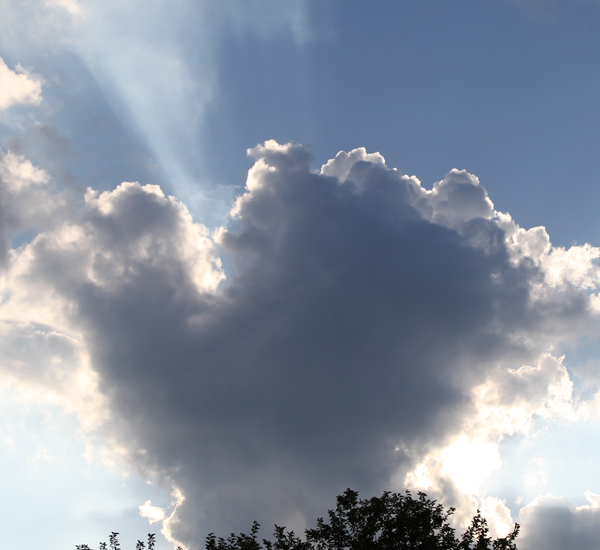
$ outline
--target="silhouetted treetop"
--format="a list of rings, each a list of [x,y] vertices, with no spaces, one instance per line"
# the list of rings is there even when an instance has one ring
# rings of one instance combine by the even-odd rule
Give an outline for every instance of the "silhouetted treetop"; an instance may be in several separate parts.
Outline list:
[[[518,523],[507,537],[491,539],[486,519],[478,512],[463,535],[459,540],[449,522],[454,509],[445,510],[443,506],[419,491],[417,499],[408,490],[405,494],[385,491],[382,496],[360,500],[357,492],[349,489],[337,498],[337,508],[328,512],[328,522],[319,517],[316,528],[305,530],[305,538],[301,539],[292,531],[287,531],[285,527],[275,526],[274,541],[262,539],[262,544],[257,537],[259,524],[255,521],[249,534],[232,534],[226,539],[210,534],[206,540],[206,550],[504,550],[516,550],[515,540],[519,531]]]

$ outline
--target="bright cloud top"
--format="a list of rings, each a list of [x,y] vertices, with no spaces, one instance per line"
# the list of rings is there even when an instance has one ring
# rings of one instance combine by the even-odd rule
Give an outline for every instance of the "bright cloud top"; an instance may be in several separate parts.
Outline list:
[[[28,104],[39,105],[41,98],[43,80],[39,76],[31,74],[18,64],[13,71],[9,68],[2,58],[0,58],[0,110],[5,109],[18,104]]]
[[[513,520],[504,503],[479,491],[482,480],[501,464],[497,446],[506,434],[529,433],[536,418],[576,418],[571,381],[562,359],[549,354],[550,349],[597,331],[597,249],[587,245],[555,250],[543,228],[521,229],[509,215],[497,212],[476,176],[455,169],[428,191],[417,179],[388,168],[382,156],[360,149],[341,153],[314,172],[308,148],[269,141],[248,151],[256,162],[249,172],[246,189],[234,205],[231,225],[212,234],[194,221],[184,205],[155,186],[126,183],[102,194],[89,189],[83,201],[68,200],[51,186],[46,175],[22,158],[5,154],[0,177],[14,220],[2,230],[9,235],[27,230],[35,219],[45,219],[30,242],[6,251],[1,316],[5,334],[2,378],[25,391],[32,388],[79,411],[89,430],[97,430],[128,460],[175,491],[174,509],[168,513],[148,501],[139,509],[151,522],[162,522],[165,535],[190,546],[199,545],[207,533],[246,529],[253,519],[302,528],[307,518],[323,512],[334,495],[350,486],[371,494],[395,484],[427,485],[450,503],[461,500],[488,511],[496,530],[507,528]],[[43,205],[43,217],[29,214],[33,204]],[[70,399],[84,386],[90,399]],[[221,258],[230,273],[226,281]],[[22,348],[32,353],[19,358]]]

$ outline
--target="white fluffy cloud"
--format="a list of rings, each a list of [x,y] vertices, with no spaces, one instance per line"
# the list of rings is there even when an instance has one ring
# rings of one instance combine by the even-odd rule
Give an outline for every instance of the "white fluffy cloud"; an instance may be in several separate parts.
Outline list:
[[[561,359],[547,353],[551,346],[597,330],[597,313],[592,292],[596,287],[598,249],[588,246],[553,250],[543,228],[521,229],[508,215],[498,213],[476,177],[455,169],[428,191],[416,179],[387,168],[383,156],[360,149],[339,154],[319,171],[311,170],[311,155],[304,146],[268,142],[249,151],[256,161],[249,173],[246,192],[235,203],[231,228],[221,229],[213,238],[203,226],[194,222],[185,206],[156,187],[127,182],[101,195],[89,189],[82,204],[50,208],[47,223],[33,240],[8,254],[0,313],[6,332],[7,380],[65,396],[83,379],[94,399],[73,403],[133,464],[179,492],[172,516],[146,502],[141,512],[152,521],[162,521],[169,537],[197,546],[209,531],[225,533],[248,527],[254,518],[268,525],[274,521],[299,528],[326,509],[334,495],[349,486],[372,494],[408,478],[468,500],[476,488],[464,473],[465,454],[496,467],[498,442],[504,434],[527,433],[534,418],[574,415],[571,381]],[[47,178],[23,160],[11,157],[25,189],[43,189]],[[490,513],[498,532],[511,523],[510,514],[500,500],[488,496],[478,503]],[[220,256],[232,267],[225,281]],[[46,189],[48,205],[61,196]],[[20,376],[16,361],[28,364]]]
[[[55,220],[65,214],[67,200],[64,194],[54,192],[47,187],[49,178],[46,172],[33,166],[30,162],[22,156],[0,150],[0,267],[5,264],[9,251],[11,239],[18,236],[20,232],[44,229],[53,224]]]
[[[43,80],[41,77],[31,74],[18,64],[14,71],[10,69],[2,58],[0,58],[0,110],[5,109],[20,103],[38,105],[41,101],[41,95]]]

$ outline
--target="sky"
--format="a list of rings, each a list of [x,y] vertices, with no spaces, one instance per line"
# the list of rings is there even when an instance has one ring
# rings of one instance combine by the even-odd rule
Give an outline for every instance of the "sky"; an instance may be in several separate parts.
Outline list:
[[[590,0],[431,0],[427,2],[332,0],[175,0],[0,0],[0,488],[6,546],[61,550],[85,543],[95,548],[116,530],[125,549],[156,532],[158,550],[203,548],[205,535],[245,531],[258,519],[267,538],[275,522],[301,532],[335,505],[335,497],[349,487],[368,498],[387,490],[421,490],[456,511],[453,522],[460,531],[480,508],[496,537],[521,523],[520,550],[592,550],[600,536],[600,269],[600,169],[600,3]]]

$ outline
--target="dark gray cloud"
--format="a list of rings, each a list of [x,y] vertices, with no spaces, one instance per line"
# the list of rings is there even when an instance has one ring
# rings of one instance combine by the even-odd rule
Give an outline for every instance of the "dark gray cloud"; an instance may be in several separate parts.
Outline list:
[[[522,550],[536,550],[540,548],[547,550],[568,550],[576,548],[580,550],[595,550],[598,546],[598,535],[600,531],[600,496],[587,491],[586,496],[591,504],[579,507],[574,507],[564,499],[550,496],[541,497],[523,509],[521,513],[524,535],[518,546]]]
[[[311,171],[311,154],[304,146],[267,143],[250,151],[256,162],[249,174],[246,193],[236,201],[231,227],[212,238],[175,199],[164,196],[157,187],[126,184],[100,195],[89,191],[85,208],[57,229],[39,235],[24,253],[18,282],[53,297],[53,315],[82,338],[98,376],[99,387],[109,404],[110,420],[104,425],[105,435],[126,448],[129,458],[145,472],[156,473],[165,485],[179,487],[185,498],[167,525],[176,539],[196,547],[207,533],[246,529],[254,518],[268,526],[275,522],[299,527],[325,511],[335,495],[349,486],[371,494],[387,488],[398,471],[407,471],[430,446],[452,436],[471,409],[470,390],[499,365],[520,366],[556,342],[595,324],[584,279],[592,264],[584,257],[578,270],[556,261],[547,269],[550,256],[539,231],[525,232],[506,216],[497,216],[486,193],[474,176],[455,170],[428,192],[416,181],[386,167],[383,158],[360,149],[339,155],[319,172]],[[222,283],[219,254],[233,267],[228,280]]]

